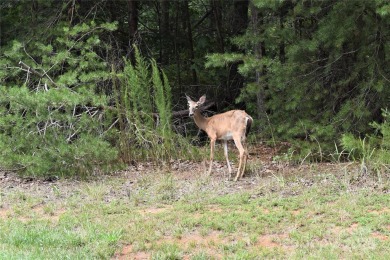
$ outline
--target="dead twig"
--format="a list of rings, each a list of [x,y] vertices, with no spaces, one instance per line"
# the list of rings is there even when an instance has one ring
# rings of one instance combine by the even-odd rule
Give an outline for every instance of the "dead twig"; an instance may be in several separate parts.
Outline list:
[[[26,70],[29,75],[30,72],[36,75],[41,78],[47,77],[46,78],[50,81],[52,85],[58,88],[60,87],[52,80],[52,78],[47,74],[48,73],[44,71],[44,75],[33,68],[24,63],[25,62],[19,61],[19,64],[22,68]]]

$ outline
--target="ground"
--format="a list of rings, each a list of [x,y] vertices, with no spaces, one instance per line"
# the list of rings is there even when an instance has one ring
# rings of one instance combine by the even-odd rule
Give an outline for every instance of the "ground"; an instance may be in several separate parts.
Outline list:
[[[0,230],[0,258],[12,259],[73,258],[92,259],[96,258],[131,259],[224,259],[228,258],[249,259],[268,258],[277,259],[311,257],[340,258],[382,258],[390,255],[390,208],[388,176],[366,171],[359,163],[305,163],[293,164],[281,161],[273,161],[273,149],[263,146],[252,150],[246,176],[236,183],[228,179],[223,159],[215,162],[213,174],[209,176],[204,173],[206,168],[203,162],[182,161],[172,161],[170,165],[158,166],[145,163],[129,167],[125,170],[108,175],[92,176],[86,180],[18,178],[14,173],[0,172]]]

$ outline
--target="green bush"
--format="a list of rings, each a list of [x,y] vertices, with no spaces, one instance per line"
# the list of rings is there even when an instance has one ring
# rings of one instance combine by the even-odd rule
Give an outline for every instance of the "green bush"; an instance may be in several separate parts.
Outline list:
[[[76,176],[90,174],[97,171],[107,170],[122,164],[118,162],[130,162],[142,160],[153,160],[157,162],[170,162],[172,158],[182,157],[181,150],[190,151],[188,141],[172,132],[171,89],[166,75],[158,67],[154,60],[148,61],[142,57],[135,45],[135,63],[127,62],[116,71],[116,63],[109,64],[103,55],[113,55],[109,45],[103,41],[105,34],[116,30],[116,23],[97,24],[92,21],[72,26],[67,24],[59,23],[51,28],[46,38],[23,42],[14,41],[3,48],[0,55],[0,167],[17,171],[28,176]]]
[[[374,122],[371,125],[376,131],[374,135],[370,135],[363,138],[359,137],[358,138],[349,133],[343,135],[341,139],[341,143],[344,149],[348,152],[352,159],[361,161],[363,163],[370,163],[377,167],[385,167],[388,172],[390,165],[390,124],[389,117],[390,119],[390,114],[387,110],[383,110],[383,122],[381,123]]]
[[[104,140],[105,134],[101,118],[102,112],[99,106],[105,104],[105,98],[74,92],[68,88],[52,89],[45,91],[31,91],[25,87],[14,87],[6,88],[2,87],[0,97],[0,165],[8,169],[15,170],[30,176],[50,176],[55,175],[66,176],[90,174],[95,170],[103,170],[111,166],[117,157],[117,150]]]
[[[383,113],[382,113],[384,120],[382,123],[373,123],[372,125],[377,131],[377,135],[375,139],[379,146],[379,148],[376,153],[376,161],[380,164],[385,165],[389,171],[390,165],[390,112],[387,110],[383,110]]]
[[[72,26],[61,22],[49,28],[44,37],[10,42],[0,50],[0,167],[17,171],[28,176],[66,176],[90,174],[98,170],[106,170],[117,163],[118,153],[114,143],[107,142],[108,135],[115,130],[110,127],[113,119],[104,110],[108,103],[108,97],[101,94],[101,88],[110,78],[109,66],[98,54],[107,49],[100,39],[104,33],[113,31],[116,27],[116,23],[97,24],[93,21]]]

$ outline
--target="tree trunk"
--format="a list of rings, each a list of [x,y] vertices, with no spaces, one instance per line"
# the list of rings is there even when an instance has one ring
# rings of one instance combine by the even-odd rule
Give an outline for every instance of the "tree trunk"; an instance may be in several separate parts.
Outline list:
[[[214,20],[217,33],[218,51],[218,52],[223,53],[224,53],[225,50],[224,43],[222,28],[222,17],[221,10],[222,12],[221,2],[218,0],[212,0],[212,7]]]
[[[289,1],[285,1],[279,10],[279,16],[280,30],[282,31],[284,30],[284,26],[285,18],[288,14],[289,10],[290,10],[293,8],[293,4],[291,0],[287,0]],[[279,60],[282,62],[280,63],[285,63],[286,59],[285,48],[285,40],[282,38],[279,44]]]
[[[191,64],[192,80],[193,84],[196,86],[195,90],[197,94],[199,92],[198,79],[196,70],[193,68],[195,56],[194,52],[192,31],[190,15],[189,8],[189,2],[190,1],[186,0],[183,3],[183,14],[185,21],[185,25],[187,32],[187,36],[189,48],[189,53]]]
[[[169,49],[170,51],[169,44],[170,39],[169,20],[169,8],[170,4],[168,0],[159,0],[160,2],[160,8],[161,12],[159,21],[160,25],[159,29],[160,33],[160,61],[162,65],[170,64],[169,63],[169,53],[170,55]]]
[[[175,80],[174,86],[178,86],[179,88],[179,92],[180,94],[184,91],[182,91],[181,70],[182,68],[180,54],[180,48],[179,50],[180,44],[180,40],[179,33],[180,29],[179,22],[179,18],[181,13],[180,10],[180,2],[176,1],[178,2],[175,2],[174,15],[174,22],[173,29],[174,27],[173,47],[175,62],[176,75],[174,80]]]
[[[239,0],[235,1],[234,2],[234,7],[233,22],[232,27],[233,25],[233,34],[236,35],[241,35],[246,32],[244,31],[247,29],[248,23],[248,12],[249,0]]]
[[[266,67],[261,67],[256,72],[256,84],[258,87],[258,91],[256,95],[257,113],[257,117],[263,124],[260,125],[265,125],[266,120],[265,99],[265,84],[267,83],[261,81],[266,72]],[[250,5],[251,11],[251,28],[256,31],[255,34],[257,35],[261,35],[261,31],[260,33],[259,30],[262,26],[262,20],[258,18],[260,18],[260,13],[258,9],[252,4]],[[266,55],[264,42],[260,42],[255,44],[254,48],[256,58],[260,60],[260,59]]]
[[[233,16],[232,27],[233,37],[238,36],[244,34],[248,26],[248,12],[249,0],[243,0],[241,1],[234,1],[234,11]],[[240,89],[242,89],[244,81],[244,77],[238,72],[238,68],[239,62],[234,62],[230,67],[228,79],[228,88],[227,92],[229,93],[228,100],[226,101],[233,103],[235,97],[239,96]],[[232,44],[232,52],[238,52],[240,51],[238,47]]]
[[[138,8],[139,2],[135,0],[128,0],[128,14],[129,34],[129,51],[130,59],[134,65],[135,59],[132,45],[136,43],[137,38],[138,26]]]

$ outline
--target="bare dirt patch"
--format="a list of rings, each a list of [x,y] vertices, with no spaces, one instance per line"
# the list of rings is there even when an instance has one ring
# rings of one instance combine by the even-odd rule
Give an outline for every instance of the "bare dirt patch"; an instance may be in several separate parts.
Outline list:
[[[294,210],[291,212],[293,216],[296,216],[300,214],[301,212],[301,210]]]
[[[354,232],[359,228],[359,224],[355,222],[353,223],[349,226],[350,227],[344,228],[340,226],[333,227],[332,229],[331,229],[334,234],[338,235],[342,233],[343,232],[347,232],[348,234],[352,234]]]
[[[228,239],[223,237],[221,232],[213,231],[205,235],[202,235],[198,232],[189,233],[179,237],[165,236],[156,242],[157,245],[168,244],[177,244],[184,251],[189,253],[183,255],[183,259],[191,259],[191,256],[202,250],[211,256],[221,260],[222,256],[218,251],[218,246],[221,244],[228,243]],[[137,260],[150,259],[152,255],[148,252],[142,251],[134,252],[132,244],[123,246],[120,252],[115,254],[113,258],[114,259],[122,260],[127,259],[133,259]]]
[[[210,233],[203,235],[196,231],[191,233],[185,234],[180,237],[165,236],[156,243],[160,244],[164,243],[173,244],[177,244],[184,251],[188,253],[183,256],[183,259],[190,259],[192,255],[193,255],[201,251],[206,252],[208,255],[221,260],[222,256],[219,252],[218,246],[229,243],[229,238],[223,237],[222,232],[216,231],[211,231]]]
[[[389,237],[385,235],[378,232],[375,232],[371,234],[371,236],[380,240],[385,241],[389,239]]]
[[[51,211],[47,212],[46,211],[43,206],[38,209],[33,210],[38,213],[40,218],[43,219],[48,220],[52,222],[58,222],[60,218],[66,211],[65,209],[49,210]]]
[[[202,235],[198,232],[197,232],[186,234],[180,237],[181,238],[164,237],[160,242],[173,242],[177,243],[183,248],[189,249],[187,248],[192,247],[211,245],[218,245],[222,243],[226,243],[227,241],[226,239],[222,237],[222,233],[217,231],[213,231],[205,235]]]
[[[15,214],[14,210],[10,209],[11,208],[4,209],[6,208],[0,208],[0,218],[1,218],[5,219],[10,217],[11,216],[17,219],[22,222],[28,222],[35,218],[43,220],[47,220],[55,223],[59,221],[60,217],[67,211],[64,209],[62,209],[46,211],[43,205],[39,205],[41,206],[36,206],[31,208],[31,210],[32,211],[26,212],[31,214],[25,215]]]
[[[159,207],[145,208],[138,211],[143,215],[152,214],[157,214],[162,213],[167,211],[172,210],[173,207],[171,206],[166,205],[163,207]]]
[[[129,260],[127,259],[136,260],[143,260],[150,259],[151,257],[151,255],[149,253],[141,251],[142,252],[133,252],[133,247],[130,243],[130,245],[126,245],[123,247],[121,252],[114,255],[115,256],[111,259],[124,260]]]
[[[351,233],[355,231],[356,231],[356,230],[359,226],[359,224],[357,223],[352,223],[347,229],[348,232]]]
[[[224,210],[217,205],[212,205],[208,207],[207,210],[211,212],[218,213],[222,213]]]
[[[5,208],[0,208],[0,218],[4,219],[7,218],[10,213],[10,210]]]
[[[387,214],[390,213],[390,208],[384,207],[386,208],[383,208],[379,210],[370,210],[367,212],[377,215]]]
[[[282,240],[288,238],[288,234],[267,234],[260,236],[257,241],[256,246],[259,246],[267,248],[273,248],[278,247],[283,248],[287,248],[290,246],[283,245],[281,241]]]

